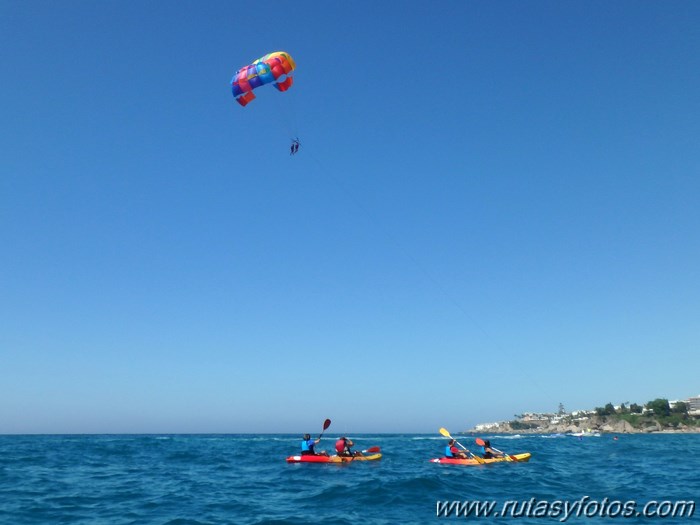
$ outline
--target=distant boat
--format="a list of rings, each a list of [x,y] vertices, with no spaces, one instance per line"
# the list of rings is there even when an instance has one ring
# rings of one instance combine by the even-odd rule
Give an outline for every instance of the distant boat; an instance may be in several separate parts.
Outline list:
[[[565,434],[568,436],[577,437],[601,437],[601,434],[598,432],[583,431],[585,432],[569,433]]]

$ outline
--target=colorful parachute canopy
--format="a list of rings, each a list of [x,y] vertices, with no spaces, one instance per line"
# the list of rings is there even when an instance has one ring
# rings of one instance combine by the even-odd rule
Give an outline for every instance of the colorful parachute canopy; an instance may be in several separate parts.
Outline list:
[[[251,90],[272,82],[279,91],[285,91],[291,87],[293,80],[291,73],[296,67],[295,62],[287,52],[273,52],[256,60],[251,64],[239,69],[234,75],[231,81],[233,95],[243,107],[256,97]]]

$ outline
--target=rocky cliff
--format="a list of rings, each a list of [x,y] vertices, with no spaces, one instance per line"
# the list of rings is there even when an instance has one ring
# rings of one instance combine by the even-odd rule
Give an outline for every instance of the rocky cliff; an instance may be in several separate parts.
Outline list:
[[[681,424],[676,427],[663,427],[660,422],[653,419],[641,419],[635,427],[624,419],[608,416],[593,416],[584,421],[563,422],[556,424],[543,423],[543,424],[526,423],[519,421],[503,422],[487,429],[470,429],[469,433],[483,432],[514,434],[523,434],[534,433],[541,434],[576,433],[588,431],[592,432],[615,433],[640,433],[663,432],[700,432],[699,426]]]

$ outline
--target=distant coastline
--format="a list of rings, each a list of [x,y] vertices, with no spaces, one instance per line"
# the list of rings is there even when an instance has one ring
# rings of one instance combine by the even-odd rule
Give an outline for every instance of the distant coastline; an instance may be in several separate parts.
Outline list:
[[[503,422],[487,426],[479,425],[463,432],[467,434],[476,434],[486,432],[500,434],[577,434],[581,433],[588,434],[598,433],[613,434],[639,434],[662,433],[674,434],[683,433],[700,433],[700,427],[694,426],[664,427],[658,422],[646,424],[642,427],[635,427],[623,420],[615,421],[605,417],[598,417],[594,416],[584,425],[578,426],[574,424],[564,425],[560,424],[539,426],[532,428],[512,427],[510,422]]]
[[[625,403],[615,406],[610,403],[592,410],[583,410],[567,413],[561,403],[556,413],[526,413],[516,416],[514,420],[480,424],[464,432],[471,434],[481,433],[524,434],[559,434],[592,435],[599,433],[619,434],[680,433],[700,433],[700,396],[683,401],[669,401],[661,397],[649,402],[642,406],[635,403]]]

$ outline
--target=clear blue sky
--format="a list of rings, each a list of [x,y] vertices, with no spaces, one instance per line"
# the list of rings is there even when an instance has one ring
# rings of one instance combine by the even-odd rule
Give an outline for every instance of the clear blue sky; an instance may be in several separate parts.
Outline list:
[[[55,2],[30,0],[0,2],[0,432],[315,432],[329,416],[337,433],[456,430],[530,410],[580,409],[625,401],[645,402],[656,397],[684,398],[700,392],[700,3],[694,1],[340,2]],[[284,95],[266,85],[246,109],[235,103],[228,84],[234,71],[270,51],[287,50],[297,61],[294,87]],[[290,138],[298,134],[303,146],[296,158],[288,155]]]

